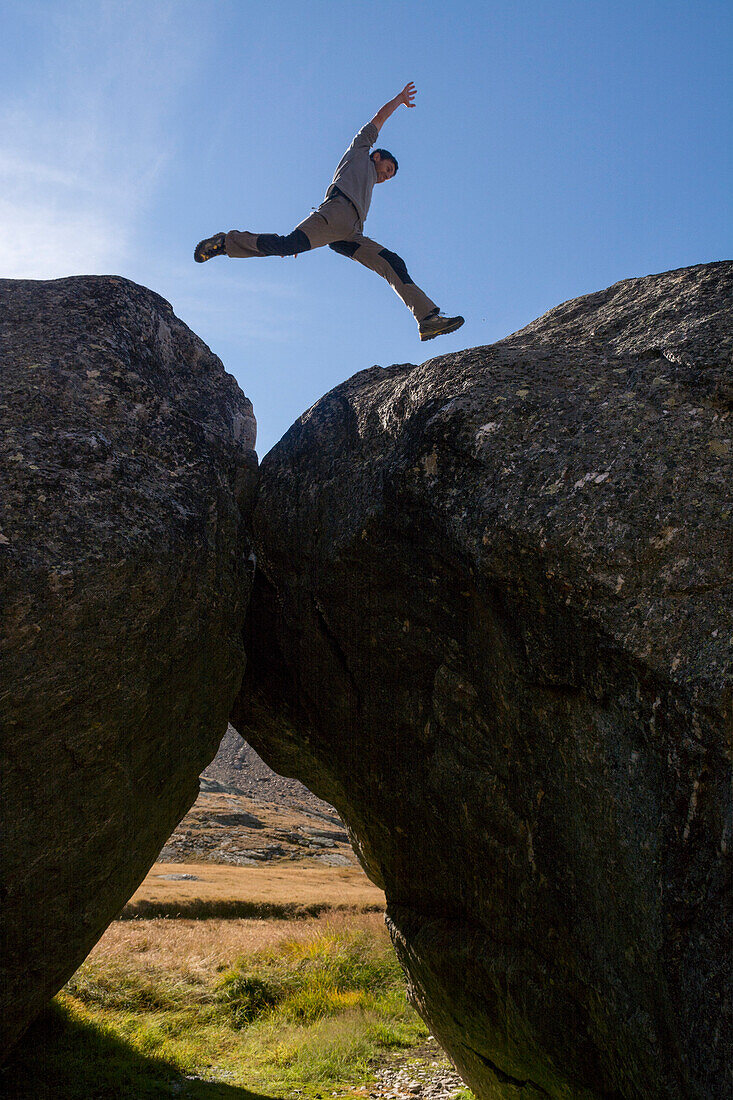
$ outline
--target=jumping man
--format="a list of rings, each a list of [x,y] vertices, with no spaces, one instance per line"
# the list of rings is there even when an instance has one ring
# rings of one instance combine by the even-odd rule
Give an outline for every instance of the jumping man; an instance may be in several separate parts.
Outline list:
[[[335,252],[358,261],[385,278],[416,318],[422,342],[456,330],[465,322],[461,316],[447,317],[440,313],[439,307],[414,284],[401,257],[362,234],[363,227],[370,205],[373,187],[394,177],[398,168],[397,159],[384,148],[370,152],[384,123],[402,103],[409,108],[414,107],[415,85],[409,82],[401,93],[384,105],[369,123],[358,132],[339,164],[322,204],[288,235],[262,234],[234,230],[217,234],[200,242],[194,252],[194,259],[200,263],[219,255],[240,258],[267,256],[292,256],[327,244]]]

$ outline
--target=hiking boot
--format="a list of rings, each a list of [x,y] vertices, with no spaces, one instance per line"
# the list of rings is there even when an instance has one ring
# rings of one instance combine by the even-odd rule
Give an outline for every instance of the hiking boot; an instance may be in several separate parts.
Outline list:
[[[211,237],[203,240],[199,242],[194,251],[194,260],[199,263],[202,263],[213,257],[220,255],[226,255],[225,244],[225,233],[218,233]]]
[[[451,317],[447,317],[437,311],[430,315],[419,323],[419,335],[421,341],[426,341],[441,335],[454,332],[464,324],[464,318],[460,316]]]

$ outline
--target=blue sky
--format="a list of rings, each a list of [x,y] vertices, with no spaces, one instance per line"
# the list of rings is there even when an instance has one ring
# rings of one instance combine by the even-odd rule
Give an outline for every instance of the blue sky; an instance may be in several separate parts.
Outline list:
[[[411,362],[500,339],[564,300],[602,288],[617,280],[733,256],[730,193],[733,176],[732,5],[726,0],[453,0],[452,4],[421,0],[256,0],[117,0],[0,0],[3,66],[0,72],[0,236],[3,277],[51,278],[84,273],[120,274],[157,290],[215,351],[254,403],[262,456],[302,411],[333,386],[366,366]],[[287,233],[320,202],[337,163],[355,132],[410,79],[417,84],[416,108],[400,108],[383,128],[378,144],[394,151],[401,165],[397,178],[376,188],[365,232],[405,258],[412,277],[448,313],[462,312],[467,324],[456,334],[422,345],[410,314],[381,278],[325,248],[291,259],[192,261],[198,239],[228,228]]]

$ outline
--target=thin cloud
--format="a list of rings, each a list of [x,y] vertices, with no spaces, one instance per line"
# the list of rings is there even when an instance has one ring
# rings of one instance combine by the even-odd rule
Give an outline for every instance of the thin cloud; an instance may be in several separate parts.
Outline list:
[[[110,267],[111,258],[117,249],[117,239],[110,218],[100,211],[74,209],[76,204],[59,208],[55,203],[46,203],[41,196],[32,197],[0,198],[0,237],[9,243],[2,250],[2,276],[8,278],[50,279],[73,274],[101,273]]]
[[[275,273],[276,264],[200,266],[192,262],[194,240],[151,252],[145,241],[145,225],[162,198],[185,137],[185,104],[212,53],[208,46],[211,30],[204,26],[200,3],[65,3],[30,5],[36,16],[26,80],[0,103],[0,277],[50,279],[79,274],[121,273],[160,292],[187,323],[213,341],[235,340],[245,343],[292,344],[295,338],[282,320],[308,310],[307,294]],[[188,262],[180,263],[183,248]]]
[[[181,89],[201,63],[203,34],[196,18],[181,21],[179,5],[130,3],[122,5],[72,4],[44,9],[44,39],[36,44],[26,84],[0,112],[0,239],[3,243],[2,274],[9,277],[52,278],[79,272],[100,273],[121,269],[133,252],[136,226],[160,184],[170,158],[169,118]],[[48,87],[56,89],[49,100]]]

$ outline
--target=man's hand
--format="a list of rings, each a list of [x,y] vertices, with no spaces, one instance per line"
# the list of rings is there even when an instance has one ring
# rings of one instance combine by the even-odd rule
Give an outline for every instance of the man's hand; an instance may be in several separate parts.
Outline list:
[[[414,83],[409,82],[398,96],[391,100],[383,106],[371,121],[379,131],[387,119],[392,115],[399,105],[404,105],[411,108],[415,106],[414,101],[416,91]]]
[[[416,93],[416,91],[414,83],[410,82],[404,88],[400,94],[400,101],[406,106],[410,108],[415,107],[414,100]]]

